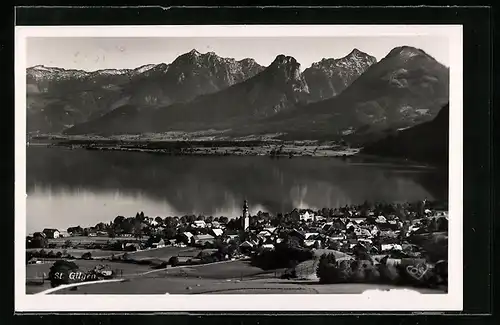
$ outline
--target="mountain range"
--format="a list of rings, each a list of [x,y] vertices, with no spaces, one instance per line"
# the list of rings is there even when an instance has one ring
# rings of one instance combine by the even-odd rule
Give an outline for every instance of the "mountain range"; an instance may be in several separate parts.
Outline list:
[[[62,132],[68,134],[121,134],[174,131],[194,131],[212,129],[226,129],[230,135],[242,135],[284,132],[293,138],[312,138],[344,136],[374,132],[390,128],[404,128],[432,120],[448,100],[449,69],[421,50],[404,46],[394,49],[378,63],[374,57],[355,49],[342,59],[322,59],[303,71],[295,58],[281,54],[267,67],[263,67],[250,58],[238,61],[230,58],[222,58],[211,52],[202,54],[194,50],[180,56],[169,64],[147,65],[134,69],[86,71],[37,66],[27,69],[28,131],[49,132]]]

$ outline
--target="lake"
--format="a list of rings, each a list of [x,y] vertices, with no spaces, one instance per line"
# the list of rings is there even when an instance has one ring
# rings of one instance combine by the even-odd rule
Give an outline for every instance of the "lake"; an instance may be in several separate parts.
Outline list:
[[[132,216],[141,211],[150,216],[169,216],[190,214],[235,217],[240,216],[243,200],[248,199],[251,212],[266,211],[273,213],[290,211],[294,208],[312,208],[335,207],[372,201],[399,202],[426,199],[446,200],[448,195],[447,172],[435,169],[419,168],[351,158],[344,160],[338,158],[298,157],[291,159],[271,159],[267,157],[244,156],[214,157],[165,156],[131,152],[75,150],[53,147],[31,146],[27,148],[27,233],[39,231],[47,227],[64,229],[78,225],[85,227],[113,220],[117,215]]]

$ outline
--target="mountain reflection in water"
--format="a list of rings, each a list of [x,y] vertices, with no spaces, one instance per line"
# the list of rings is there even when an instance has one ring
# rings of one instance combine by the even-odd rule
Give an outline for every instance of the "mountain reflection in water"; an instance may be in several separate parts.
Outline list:
[[[71,225],[90,226],[102,221],[109,222],[119,215],[132,216],[139,210],[150,216],[184,215],[188,214],[236,217],[240,215],[242,201],[246,198],[249,202],[252,214],[261,210],[273,213],[290,211],[295,207],[316,209],[362,203],[364,201],[412,201],[422,199],[446,199],[448,194],[447,172],[430,169],[418,169],[402,166],[344,161],[340,159],[303,157],[276,160],[264,157],[178,157],[126,152],[73,150],[59,148],[27,147],[27,232],[40,230],[46,227],[59,227],[64,229]]]

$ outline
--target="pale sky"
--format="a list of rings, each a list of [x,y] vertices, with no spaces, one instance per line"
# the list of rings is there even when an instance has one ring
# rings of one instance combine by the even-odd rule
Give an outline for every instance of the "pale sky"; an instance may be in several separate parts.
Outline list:
[[[41,65],[90,71],[106,69],[134,68],[147,64],[170,63],[178,56],[193,49],[203,53],[211,51],[222,57],[234,58],[238,60],[249,57],[255,59],[260,65],[268,66],[278,54],[293,56],[301,65],[301,70],[305,69],[323,58],[340,58],[348,54],[355,48],[376,57],[378,61],[384,57],[395,47],[406,45],[422,49],[444,65],[449,66],[449,49],[448,39],[443,37],[419,36],[375,36],[371,37],[306,37],[230,38],[189,37],[183,38],[133,37],[105,37],[30,37],[27,41],[27,67]]]

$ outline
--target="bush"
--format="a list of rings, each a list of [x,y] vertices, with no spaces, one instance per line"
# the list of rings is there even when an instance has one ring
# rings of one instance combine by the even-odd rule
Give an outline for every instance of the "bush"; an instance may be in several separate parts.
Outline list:
[[[352,272],[351,261],[343,260],[345,261],[341,261],[335,271],[335,277],[336,281],[332,283],[342,283],[351,282],[352,274]]]
[[[275,250],[269,251],[264,251],[254,256],[252,260],[252,264],[266,270],[269,269],[274,269],[278,268],[289,267],[291,261],[296,261],[297,264],[302,262],[314,258],[314,253],[310,250],[281,243],[275,246]]]
[[[388,255],[381,260],[379,266],[378,264],[378,269],[380,276],[380,278],[381,282],[388,283],[399,283],[400,281],[399,269],[396,265],[392,265],[388,264],[387,265]]]
[[[166,269],[168,267],[168,263],[164,261],[163,262],[157,265],[153,266],[154,269]]]
[[[87,252],[83,254],[81,258],[85,260],[91,260],[92,258],[92,256],[90,252]]]
[[[177,256],[173,256],[169,259],[168,264],[169,264],[174,267],[178,265],[179,263],[179,258]]]
[[[54,263],[51,267],[49,273],[49,278],[52,288],[62,284],[66,284],[75,282],[77,280],[73,280],[69,277],[70,272],[77,272],[79,268],[74,262],[67,261],[63,260],[59,260]]]
[[[380,273],[375,267],[371,260],[356,260],[351,263],[351,282],[374,283],[378,283],[380,279]]]
[[[331,254],[325,254],[321,255],[318,267],[316,273],[319,279],[320,279],[320,283],[334,283],[336,274],[336,260],[335,255],[330,253]]]
[[[416,260],[409,263],[401,263],[398,267],[399,271],[400,279],[403,284],[406,284],[418,286],[427,286],[432,285],[435,281],[434,271],[432,267],[428,265],[425,261],[420,261]]]

